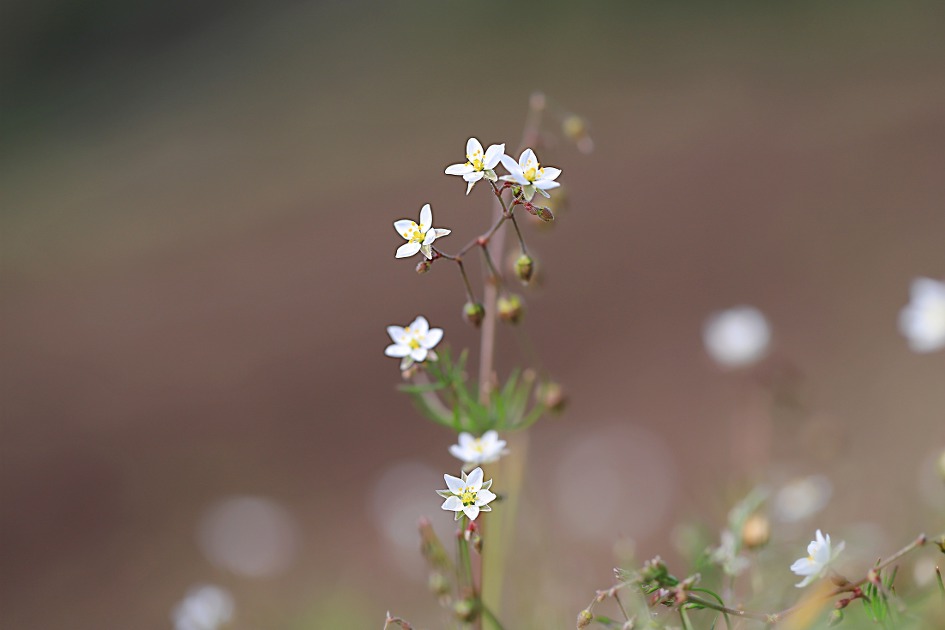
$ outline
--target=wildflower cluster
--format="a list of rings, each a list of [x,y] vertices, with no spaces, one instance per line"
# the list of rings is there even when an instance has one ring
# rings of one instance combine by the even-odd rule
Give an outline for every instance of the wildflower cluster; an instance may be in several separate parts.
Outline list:
[[[443,475],[447,488],[435,491],[443,500],[440,509],[454,513],[454,519],[461,522],[457,538],[457,561],[455,567],[426,520],[420,524],[423,551],[431,570],[430,587],[463,625],[488,617],[496,627],[502,627],[481,596],[481,576],[477,585],[469,549],[480,552],[483,542],[482,526],[476,520],[501,498],[492,491],[492,479],[486,479],[483,467],[493,464],[510,452],[499,431],[523,430],[546,412],[560,410],[565,400],[560,386],[530,369],[513,369],[502,382],[494,371],[495,322],[521,323],[524,312],[524,297],[511,291],[505,276],[510,273],[526,286],[535,278],[536,262],[527,250],[518,209],[545,223],[555,219],[551,208],[534,202],[537,196],[550,200],[552,191],[560,186],[561,169],[542,164],[533,148],[526,146],[515,159],[506,153],[506,143],[491,144],[486,149],[475,136],[466,141],[465,160],[445,167],[444,174],[463,178],[467,196],[480,181],[486,183],[493,208],[491,226],[453,253],[442,249],[443,238],[453,235],[452,230],[435,226],[431,204],[422,205],[417,221],[405,218],[393,222],[394,229],[404,241],[396,248],[395,259],[423,256],[416,271],[423,274],[446,261],[457,266],[464,289],[463,319],[480,330],[479,382],[469,383],[466,371],[468,349],[455,354],[440,346],[445,334],[442,328],[435,328],[420,314],[407,326],[393,325],[386,327],[391,342],[384,351],[387,356],[397,358],[404,382],[399,388],[410,396],[420,411],[434,422],[455,431],[458,440],[447,451],[462,462],[461,476]],[[538,140],[537,126],[546,101],[539,95],[532,98],[524,145]],[[477,253],[481,256],[484,278],[482,293],[476,294],[467,271],[467,256]],[[495,261],[506,261],[503,238],[507,226],[512,225],[518,245],[506,274]],[[591,148],[585,127],[578,128],[572,115],[568,135],[583,152]],[[405,620],[388,615],[384,627],[410,627]]]

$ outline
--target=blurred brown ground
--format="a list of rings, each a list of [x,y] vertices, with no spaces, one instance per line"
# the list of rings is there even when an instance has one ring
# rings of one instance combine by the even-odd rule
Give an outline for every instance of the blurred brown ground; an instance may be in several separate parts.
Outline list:
[[[694,516],[719,526],[736,485],[781,474],[828,473],[836,494],[823,523],[877,522],[890,549],[936,518],[915,491],[917,461],[945,443],[945,355],[914,356],[897,333],[896,318],[914,275],[945,276],[945,50],[940,29],[945,13],[939,3],[832,5],[828,8],[687,7],[646,11],[629,3],[555,3],[531,21],[514,18],[504,3],[483,3],[475,14],[455,3],[362,4],[282,2],[269,6],[227,5],[115,8],[115,23],[96,18],[72,25],[55,2],[21,7],[5,69],[2,160],[3,347],[0,620],[5,628],[165,628],[171,607],[194,582],[213,580],[233,589],[240,614],[234,628],[379,627],[386,608],[433,625],[439,618],[421,580],[407,579],[389,558],[368,506],[373,481],[393,462],[412,459],[452,472],[448,434],[425,423],[395,391],[396,366],[382,355],[385,326],[425,313],[455,347],[476,343],[460,320],[461,285],[448,267],[418,279],[411,263],[392,259],[398,242],[389,224],[431,202],[438,224],[452,228],[454,249],[486,225],[487,195],[440,173],[460,156],[466,136],[516,143],[530,90],[539,89],[590,120],[597,150],[585,157],[561,141],[538,154],[563,169],[571,203],[550,231],[530,231],[548,277],[529,301],[527,328],[547,368],[567,386],[573,402],[566,416],[537,426],[531,444],[531,478],[548,475],[571,442],[617,423],[644,427],[671,449],[675,481],[647,480],[673,486],[673,503],[657,531],[636,543],[642,555],[664,551],[673,521]],[[708,312],[741,303],[758,305],[775,327],[776,358],[799,369],[805,410],[779,426],[770,470],[748,471],[732,455],[731,426],[767,413],[765,396],[750,376],[720,373],[704,355],[699,332]],[[259,494],[286,504],[304,533],[299,557],[289,572],[269,580],[243,581],[207,564],[193,540],[204,507],[228,494]],[[575,541],[543,512],[547,489],[536,487],[522,522],[569,568],[558,617],[562,629],[610,577],[612,541]],[[519,358],[512,336],[504,336],[503,366]],[[440,516],[431,487],[430,516]]]

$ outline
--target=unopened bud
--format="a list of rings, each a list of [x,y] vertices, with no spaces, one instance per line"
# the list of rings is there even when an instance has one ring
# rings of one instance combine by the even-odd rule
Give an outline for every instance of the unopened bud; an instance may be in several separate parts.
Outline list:
[[[514,324],[518,323],[522,316],[523,312],[523,307],[521,299],[518,295],[513,294],[500,296],[497,301],[497,311],[499,316],[503,321]]]
[[[558,383],[552,382],[548,382],[539,386],[536,391],[537,401],[552,412],[561,412],[567,406],[567,398],[562,388]]]
[[[830,617],[828,624],[829,626],[833,626],[838,624],[843,621],[844,615],[841,609],[836,609],[831,612]]]
[[[516,274],[523,284],[529,284],[534,272],[534,260],[528,255],[524,253],[515,260],[515,270]]]
[[[426,273],[432,268],[433,260],[423,259],[416,265],[416,271],[418,274],[422,274]]]
[[[746,521],[742,529],[742,542],[744,547],[750,550],[758,549],[766,545],[770,537],[770,523],[766,516],[762,514],[752,514]]]
[[[591,624],[593,620],[593,615],[590,610],[586,609],[581,611],[577,617],[577,629],[585,628]]]
[[[472,600],[467,599],[463,599],[456,602],[454,606],[454,614],[460,621],[467,622],[471,622],[475,620],[477,611],[475,604]]]
[[[546,222],[550,222],[554,220],[554,216],[552,212],[549,208],[541,206],[535,206],[535,213],[538,218]]]
[[[442,574],[438,572],[432,572],[429,577],[428,584],[429,590],[439,597],[442,597],[450,593],[451,585],[448,579]]]
[[[475,327],[478,328],[481,324],[485,315],[485,310],[483,304],[476,302],[468,302],[464,305],[463,316],[466,321]]]

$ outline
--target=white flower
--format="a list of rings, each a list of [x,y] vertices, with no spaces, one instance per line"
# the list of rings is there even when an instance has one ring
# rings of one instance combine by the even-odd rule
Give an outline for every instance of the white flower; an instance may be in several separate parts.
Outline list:
[[[385,349],[385,354],[391,357],[402,358],[400,369],[405,370],[415,362],[421,362],[427,359],[436,360],[437,356],[433,349],[443,337],[443,330],[439,328],[430,328],[427,319],[419,315],[408,327],[388,326],[387,331],[393,343]]]
[[[829,534],[824,536],[819,528],[816,532],[816,539],[808,545],[808,556],[797,560],[790,567],[791,571],[800,576],[805,576],[803,580],[796,585],[799,589],[806,586],[821,576],[828,564],[834,560],[844,548],[845,542],[840,542],[835,548],[831,550],[831,542]]]
[[[474,185],[484,177],[493,182],[498,179],[493,169],[498,165],[505,148],[505,144],[493,144],[484,152],[481,144],[476,138],[470,137],[466,145],[466,152],[467,162],[460,164],[454,164],[446,168],[445,173],[451,175],[460,175],[467,183],[467,196]]]
[[[403,258],[412,256],[419,251],[428,259],[432,259],[432,243],[438,238],[450,234],[451,230],[445,229],[432,228],[432,212],[430,204],[425,204],[420,211],[420,225],[411,220],[403,219],[394,222],[394,229],[409,242],[400,246],[395,254],[395,258]]]
[[[923,353],[945,348],[945,283],[933,279],[921,277],[913,280],[911,287],[910,303],[901,310],[899,317],[899,329],[906,336],[913,351]]]
[[[711,558],[714,562],[718,563],[726,574],[732,576],[737,576],[750,566],[750,560],[746,557],[737,553],[735,535],[728,529],[722,531],[720,546],[712,550]]]
[[[491,511],[491,507],[487,504],[495,499],[496,495],[489,490],[492,484],[492,479],[483,483],[483,470],[478,467],[468,474],[461,472],[461,479],[450,475],[444,475],[448,490],[438,490],[437,494],[446,499],[441,506],[442,510],[456,511],[455,520],[459,520],[463,513],[471,520],[475,520],[480,512]]]
[[[234,604],[232,596],[225,590],[219,587],[211,585],[203,585],[190,590],[187,595],[174,609],[171,614],[176,630],[215,630],[230,621],[234,611]]]
[[[498,439],[498,433],[492,429],[477,438],[466,432],[459,433],[458,443],[450,446],[449,451],[453,456],[461,460],[468,465],[479,465],[494,462],[509,451],[505,448],[507,441]]]
[[[560,169],[552,167],[541,167],[537,158],[532,149],[528,148],[521,155],[517,162],[508,155],[502,155],[500,160],[510,175],[501,177],[502,180],[514,182],[522,186],[523,193],[527,201],[531,201],[536,190],[545,197],[551,197],[546,191],[556,188],[561,185],[554,181],[561,173]]]
[[[713,360],[724,367],[740,367],[749,365],[761,359],[767,351],[771,335],[769,325],[765,317],[758,309],[748,306],[741,306],[710,315],[703,328],[703,340],[707,351]]]

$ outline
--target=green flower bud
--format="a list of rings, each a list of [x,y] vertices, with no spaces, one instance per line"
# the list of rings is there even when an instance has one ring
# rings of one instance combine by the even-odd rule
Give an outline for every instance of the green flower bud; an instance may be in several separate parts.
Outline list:
[[[464,305],[463,316],[466,321],[477,328],[480,326],[485,315],[485,310],[483,304],[476,302],[468,302]]]
[[[451,590],[451,585],[449,581],[442,573],[436,572],[432,572],[429,577],[428,585],[431,591],[432,592],[439,597],[442,597],[449,594]]]
[[[593,615],[590,610],[586,609],[581,611],[577,617],[577,629],[585,628],[591,624],[593,620]]]
[[[515,270],[516,274],[523,284],[529,284],[533,276],[535,264],[533,259],[524,253],[515,260]]]
[[[497,301],[497,309],[499,317],[506,322],[514,324],[518,323],[522,316],[523,312],[523,306],[520,296],[512,294],[500,296]]]
[[[467,622],[471,622],[475,620],[477,616],[477,611],[474,601],[467,599],[463,599],[456,602],[454,606],[454,614],[460,621]]]
[[[536,392],[537,401],[552,412],[560,412],[567,406],[567,398],[562,388],[558,383],[552,382],[548,382],[539,386]]]

